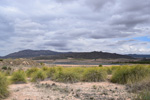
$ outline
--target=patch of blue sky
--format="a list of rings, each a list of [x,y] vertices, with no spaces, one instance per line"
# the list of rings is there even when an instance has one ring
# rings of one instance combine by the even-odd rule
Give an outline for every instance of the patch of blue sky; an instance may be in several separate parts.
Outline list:
[[[150,42],[150,37],[144,36],[140,37],[138,37],[132,38],[136,40],[143,41]]]

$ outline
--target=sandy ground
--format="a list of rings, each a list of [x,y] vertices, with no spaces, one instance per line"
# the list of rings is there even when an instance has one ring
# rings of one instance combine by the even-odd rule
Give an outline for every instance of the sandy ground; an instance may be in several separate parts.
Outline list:
[[[4,100],[131,100],[133,95],[127,92],[127,88],[123,85],[114,84],[109,82],[81,82],[72,84],[68,83],[61,83],[50,81],[41,81],[43,82],[36,83],[20,84],[16,84],[10,85],[9,89],[10,89],[11,92],[10,97]]]

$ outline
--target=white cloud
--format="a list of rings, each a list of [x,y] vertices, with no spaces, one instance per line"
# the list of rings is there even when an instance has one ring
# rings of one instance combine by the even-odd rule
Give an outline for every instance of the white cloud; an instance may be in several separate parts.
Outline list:
[[[149,33],[150,31],[149,25],[150,19],[149,20],[150,15],[149,11],[150,7],[150,3],[149,0],[103,0],[97,1],[99,0],[33,0],[14,0],[16,1],[8,0],[1,0],[0,3],[0,45],[2,48],[0,50],[5,51],[0,53],[0,55],[4,55],[8,53],[24,49],[46,49],[62,51],[93,51],[95,50],[100,51],[104,51],[120,53],[149,53],[149,41],[126,41],[136,37],[145,36],[150,37]]]

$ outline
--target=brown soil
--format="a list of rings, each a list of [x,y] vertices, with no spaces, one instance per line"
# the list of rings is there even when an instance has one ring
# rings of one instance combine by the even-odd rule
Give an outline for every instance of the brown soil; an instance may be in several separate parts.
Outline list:
[[[80,82],[72,84],[68,83],[61,83],[50,81],[45,81],[37,83],[20,84],[16,84],[10,85],[9,90],[10,88],[11,93],[9,98],[5,99],[8,100],[131,100],[132,98],[132,94],[128,93],[126,87],[123,85],[114,84],[109,82]]]

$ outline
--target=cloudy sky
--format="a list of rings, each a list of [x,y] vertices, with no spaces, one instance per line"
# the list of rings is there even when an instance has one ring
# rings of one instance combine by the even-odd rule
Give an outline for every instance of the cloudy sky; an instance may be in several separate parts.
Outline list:
[[[77,52],[86,51],[102,51],[118,53],[122,54],[126,54],[130,53],[132,54],[136,53],[141,54],[150,54],[150,0],[0,0],[0,56],[17,51],[26,49],[43,50],[68,51],[73,51]]]

